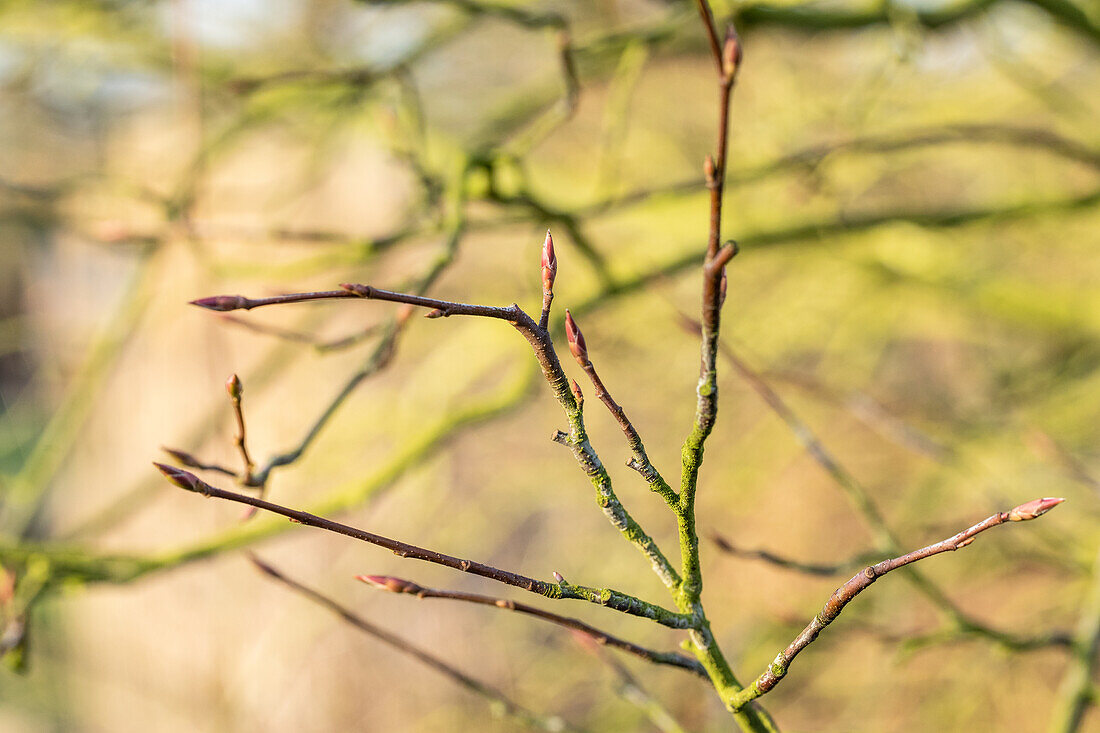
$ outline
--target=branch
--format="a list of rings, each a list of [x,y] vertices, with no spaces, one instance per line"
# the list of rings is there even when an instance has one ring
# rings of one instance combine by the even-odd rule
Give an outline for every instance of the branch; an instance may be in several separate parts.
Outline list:
[[[257,569],[269,577],[283,584],[308,599],[334,613],[348,624],[399,651],[418,660],[467,689],[500,706],[504,714],[532,728],[548,731],[577,730],[556,716],[548,717],[537,714],[519,705],[494,688],[473,678],[430,653],[375,625],[328,597],[288,577],[272,566],[250,553],[248,557]]]
[[[352,346],[376,334],[380,329],[380,324],[374,324],[347,336],[329,340],[323,340],[310,333],[282,328],[266,324],[258,323],[228,314],[221,317],[223,321],[239,326],[255,333],[272,336],[285,340],[310,345],[320,352],[334,351]]]
[[[241,503],[282,515],[298,523],[343,535],[385,548],[402,558],[410,558],[438,564],[519,588],[553,599],[571,599],[584,600],[632,615],[648,618],[671,628],[687,628],[691,622],[690,618],[618,591],[563,583],[549,583],[474,561],[459,558],[392,539],[261,499],[216,488],[188,472],[171,466],[153,463],[170,482],[183,489],[210,497]]]
[[[729,122],[730,99],[741,57],[741,46],[734,29],[730,25],[719,58],[719,117],[715,158],[707,156],[704,167],[706,184],[710,192],[710,225],[703,267],[702,339],[696,411],[693,428],[682,449],[682,467],[678,523],[680,532],[683,582],[681,589],[684,607],[698,604],[702,590],[702,582],[698,551],[698,537],[695,525],[695,497],[704,444],[715,423],[718,407],[716,368],[716,354],[720,312],[725,296],[725,266],[739,250],[733,241],[719,247]],[[704,0],[700,0],[702,8],[708,8]],[[703,18],[710,24],[707,11]]]
[[[503,320],[515,327],[530,344],[545,378],[569,419],[570,432],[566,443],[596,489],[598,503],[613,526],[648,558],[654,571],[668,588],[679,586],[680,577],[650,535],[646,533],[621,503],[614,491],[610,476],[588,440],[581,407],[576,400],[554,349],[550,333],[540,327],[516,304],[504,307],[465,304],[386,290],[362,284],[343,284],[343,291],[327,291],[286,295],[268,299],[252,299],[237,295],[214,296],[193,301],[194,305],[220,311],[318,299],[354,297],[407,304],[431,309],[427,317],[434,318],[462,315]]]
[[[766,550],[740,548],[732,544],[724,537],[716,533],[711,535],[711,539],[719,550],[731,556],[762,561],[774,566],[799,572],[807,575],[830,576],[842,574],[860,566],[865,562],[866,553],[846,561],[833,564],[821,564],[807,563],[780,556]]]
[[[735,708],[739,708],[773,689],[787,673],[791,663],[797,655],[818,637],[822,630],[836,619],[847,604],[879,578],[896,569],[943,552],[958,550],[970,544],[979,533],[1009,521],[1025,521],[1041,516],[1065,500],[1060,498],[1043,498],[1030,501],[1007,512],[998,513],[943,541],[867,567],[835,591],[823,609],[785,649],[779,653],[768,669],[749,686],[736,695],[732,701]]]
[[[357,579],[379,589],[395,593],[412,595],[419,599],[437,598],[454,600],[493,607],[533,616],[586,635],[597,644],[618,648],[655,664],[675,666],[692,672],[706,679],[706,672],[697,661],[679,653],[655,651],[616,637],[577,619],[556,614],[523,603],[488,596],[422,587],[411,581],[387,576],[359,575]]]
[[[795,414],[776,392],[727,345],[722,343],[719,348],[741,376],[788,426],[796,439],[813,459],[825,470],[842,489],[849,501],[871,531],[878,551],[885,553],[900,552],[900,544],[869,492],[834,456],[805,422]],[[981,635],[1009,648],[1031,648],[1044,642],[1039,638],[1020,636],[999,630],[975,620],[963,611],[935,584],[916,568],[910,568],[905,574],[910,583],[936,606],[951,617],[956,625],[970,633]]]
[[[679,504],[679,497],[656,468],[652,465],[640,436],[620,405],[614,400],[605,387],[588,355],[584,337],[568,309],[566,309],[565,325],[567,338],[571,352],[592,383],[597,397],[608,409],[619,425],[626,438],[633,456],[626,464],[638,472],[649,484],[652,490],[661,496],[670,507],[677,509]],[[579,395],[579,386],[575,390]]]

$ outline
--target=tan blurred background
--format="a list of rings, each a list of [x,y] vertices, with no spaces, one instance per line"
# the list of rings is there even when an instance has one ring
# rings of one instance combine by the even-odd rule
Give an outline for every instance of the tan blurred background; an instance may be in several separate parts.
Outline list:
[[[295,445],[352,376],[376,359],[397,309],[382,303],[311,303],[240,314],[252,328],[185,305],[197,296],[327,289],[348,281],[407,288],[439,262],[438,297],[538,309],[541,232],[550,226],[559,246],[556,316],[576,308],[600,374],[640,428],[656,464],[673,476],[693,413],[698,341],[681,327],[678,312],[695,314],[707,216],[700,161],[713,148],[717,86],[692,2],[587,2],[116,1],[0,2],[0,558],[8,668],[0,672],[0,731],[521,731],[482,699],[254,571],[241,547],[542,713],[591,730],[656,730],[620,689],[616,674],[560,630],[510,613],[376,592],[352,580],[356,573],[398,574],[426,585],[522,598],[505,588],[262,515],[242,524],[240,507],[175,491],[149,466],[167,445],[237,468],[226,376],[241,375],[250,447],[259,464]],[[1100,533],[1100,10],[1091,0],[761,6],[715,2],[718,17],[737,17],[746,53],[734,101],[725,235],[743,243],[730,269],[724,328],[727,345],[757,370],[876,501],[905,546],[917,548],[1035,496],[1067,496],[1067,504],[1040,521],[991,531],[964,552],[927,560],[923,568],[969,616],[1014,638],[1071,639],[1022,651],[960,628],[901,578],[886,578],[853,603],[764,701],[785,731],[1100,730],[1100,714],[1065,723],[1072,698],[1097,694],[1091,639],[1100,620],[1095,560]],[[523,342],[499,322],[411,319],[389,363],[359,383],[297,462],[271,473],[269,497],[407,541],[536,576],[618,587],[663,603],[666,592],[595,507],[590,484],[551,434],[564,423]],[[722,407],[701,477],[700,532],[817,564],[844,561],[872,547],[872,535],[837,485],[754,390],[722,361]],[[842,582],[727,554],[704,540],[705,599],[717,635],[742,681],[756,676]],[[730,730],[731,723],[708,686],[677,670],[651,669],[631,658],[622,662],[687,731]],[[592,401],[587,421],[625,504],[673,554],[676,528],[661,503],[621,461],[629,454],[613,420]],[[540,603],[646,644],[672,650],[679,634],[584,604]]]

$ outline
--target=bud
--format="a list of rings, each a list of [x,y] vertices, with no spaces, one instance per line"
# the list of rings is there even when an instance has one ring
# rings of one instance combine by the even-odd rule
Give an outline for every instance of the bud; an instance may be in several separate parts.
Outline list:
[[[568,309],[565,310],[566,318],[565,323],[567,339],[571,353],[582,367],[586,366],[589,362],[586,344],[583,335],[577,326]]]
[[[179,487],[189,491],[207,494],[210,486],[193,474],[187,471],[171,466],[154,462],[153,464],[170,482]]]
[[[436,319],[444,316],[444,311],[438,308],[435,308],[427,313],[424,317],[428,319]]]
[[[571,390],[576,402],[579,407],[583,406],[584,400],[583,393],[580,386],[575,380],[571,380]]]
[[[709,154],[707,154],[704,159],[704,170],[705,182],[708,186],[712,186],[715,181],[715,163],[713,157]]]
[[[1027,502],[1016,507],[1007,514],[1010,521],[1023,521],[1036,518],[1044,514],[1066,500],[1063,498],[1041,498]]]
[[[225,386],[228,394],[233,401],[240,401],[242,395],[243,389],[241,381],[237,375],[233,374],[226,382]]]
[[[726,79],[732,80],[735,76],[742,59],[742,47],[738,36],[732,24],[727,27],[726,36],[722,53],[722,72]]]
[[[721,308],[724,304],[727,295],[728,279],[725,271],[723,268],[719,284],[718,308]]]
[[[201,466],[201,462],[193,455],[183,451],[162,446],[162,450],[178,462],[186,466],[198,468]]]
[[[222,312],[240,309],[248,309],[251,300],[240,295],[222,295],[218,296],[213,296],[190,301],[190,304],[211,310]]]
[[[356,579],[374,587],[396,593],[401,593],[418,594],[424,589],[413,582],[402,579],[388,576],[362,575],[357,575]]]
[[[565,583],[564,577],[557,571],[553,571],[552,574],[556,581],[560,584]]]
[[[550,231],[548,230],[545,238],[541,261],[542,267],[542,274],[543,288],[544,292],[552,292],[553,286],[557,271],[557,261],[552,237]]]

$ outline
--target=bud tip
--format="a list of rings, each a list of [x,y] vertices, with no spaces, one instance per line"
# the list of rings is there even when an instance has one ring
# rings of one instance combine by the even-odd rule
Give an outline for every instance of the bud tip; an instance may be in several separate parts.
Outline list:
[[[1058,505],[1064,502],[1065,498],[1045,497],[1027,502],[1016,507],[1007,514],[1010,521],[1024,521],[1036,518],[1046,513]]]

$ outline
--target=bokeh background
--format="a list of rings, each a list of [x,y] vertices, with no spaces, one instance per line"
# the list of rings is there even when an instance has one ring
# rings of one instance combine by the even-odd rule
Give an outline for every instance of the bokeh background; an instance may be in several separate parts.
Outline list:
[[[216,293],[275,294],[357,281],[398,288],[424,285],[441,298],[538,308],[542,230],[554,230],[560,262],[555,306],[575,309],[602,377],[639,427],[657,465],[673,476],[694,407],[698,339],[680,321],[695,312],[708,213],[700,162],[715,144],[716,82],[694,3],[633,0],[366,2],[339,0],[10,1],[0,3],[0,615],[7,668],[0,672],[0,731],[505,731],[525,729],[477,696],[256,572],[242,547],[539,712],[591,730],[676,730],[645,711],[617,671],[560,630],[502,611],[380,593],[351,580],[356,573],[397,574],[431,586],[525,597],[357,543],[174,490],[149,466],[167,445],[237,468],[226,376],[241,375],[250,446],[259,463],[295,447],[346,385],[355,385],[295,463],[271,472],[269,497],[415,543],[536,576],[618,587],[663,602],[662,586],[595,508],[591,488],[566,451],[548,439],[564,423],[523,341],[497,322],[411,319],[400,329],[388,304],[336,302],[257,310],[232,321],[185,304]],[[1100,609],[1100,286],[1100,8],[1090,0],[845,3],[714,3],[717,16],[737,19],[746,54],[734,100],[725,236],[739,239],[723,321],[726,343],[784,402],[876,503],[905,547],[917,548],[1038,495],[1067,496],[1068,503],[1040,521],[990,531],[965,551],[928,560],[922,568],[981,633],[894,575],[857,599],[764,702],[786,731],[1100,730],[1094,668]],[[709,538],[803,562],[844,563],[874,548],[874,536],[843,490],[748,380],[722,361],[722,407],[701,477],[700,510],[707,606],[717,634],[742,681],[756,676],[846,576],[821,577],[726,551]],[[622,659],[641,686],[690,732],[731,729],[713,693],[689,675]],[[591,400],[589,427],[626,505],[673,552],[676,529],[660,502],[622,462],[628,452],[612,419]],[[678,634],[592,606],[542,603],[662,650],[676,647]]]

